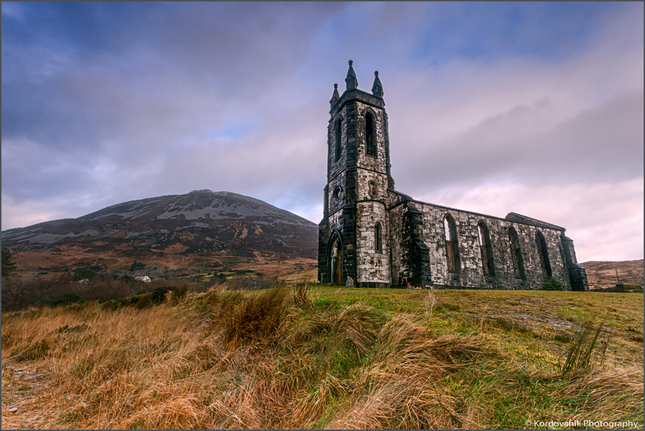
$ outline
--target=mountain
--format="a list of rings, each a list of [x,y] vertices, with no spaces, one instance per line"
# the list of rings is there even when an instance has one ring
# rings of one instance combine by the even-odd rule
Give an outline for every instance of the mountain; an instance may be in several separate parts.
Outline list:
[[[644,259],[639,260],[625,261],[591,261],[580,263],[586,269],[588,278],[589,285],[592,290],[602,288],[609,288],[613,287],[618,283],[629,285],[642,285],[644,280]]]
[[[170,195],[121,203],[75,219],[54,220],[26,227],[2,231],[2,248],[10,250],[19,269],[35,271],[62,271],[85,266],[100,267],[104,270],[126,269],[135,261],[162,266],[170,269],[191,268],[196,266],[217,267],[224,263],[255,262],[270,259],[316,259],[318,226],[301,217],[256,199],[230,192],[213,192],[209,190],[200,190],[181,195]]]

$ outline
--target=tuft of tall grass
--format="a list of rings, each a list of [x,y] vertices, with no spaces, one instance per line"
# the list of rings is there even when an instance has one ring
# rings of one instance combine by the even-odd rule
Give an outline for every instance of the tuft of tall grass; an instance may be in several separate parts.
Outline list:
[[[224,333],[226,342],[232,342],[240,340],[260,340],[277,332],[282,324],[285,311],[285,305],[287,293],[287,289],[283,287],[274,287],[257,294],[248,297],[232,312],[226,317]]]
[[[432,316],[433,309],[437,302],[436,296],[431,292],[429,292],[427,296],[424,299],[425,312],[425,316],[431,318]]]
[[[305,308],[312,308],[313,304],[312,304],[308,294],[309,285],[309,281],[305,279],[301,279],[292,287],[293,297],[294,304],[298,307]]]
[[[591,364],[592,353],[602,329],[604,321],[598,324],[596,329],[592,322],[585,322],[582,326],[581,330],[577,334],[574,342],[567,353],[565,361],[561,368],[562,376],[581,373],[588,372]]]
[[[327,426],[334,429],[389,429],[454,428],[466,425],[468,421],[458,411],[456,399],[444,391],[439,382],[466,365],[482,349],[476,343],[454,336],[444,336],[436,337],[426,328],[415,323],[406,315],[394,317],[382,327],[377,336],[374,355],[371,364],[365,368],[359,377],[355,387],[363,389],[355,393],[344,412]]]
[[[642,419],[644,390],[642,370],[618,368],[606,370],[599,370],[575,376],[569,376],[557,395],[558,399],[571,400],[577,403],[582,410],[593,411],[600,417],[604,417],[616,421],[628,419],[637,422]],[[581,419],[584,415],[578,414]]]
[[[373,312],[372,308],[360,303],[356,303],[348,306],[335,315],[331,323],[331,328],[341,334],[343,343],[352,348],[359,359],[368,351],[374,342],[376,337],[376,330],[379,325],[378,318]]]

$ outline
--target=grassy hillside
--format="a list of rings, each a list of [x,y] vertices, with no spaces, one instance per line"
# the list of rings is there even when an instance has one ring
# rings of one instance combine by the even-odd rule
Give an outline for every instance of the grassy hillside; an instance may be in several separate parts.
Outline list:
[[[644,268],[644,262],[641,258],[640,260],[624,261],[591,261],[582,263],[582,266],[586,268],[589,285],[591,289],[614,287],[618,282],[626,285],[643,286]]]
[[[2,314],[2,428],[107,428],[111,429],[240,428],[272,429],[349,428],[467,428],[547,428],[547,421],[584,421],[634,421],[618,428],[643,428],[643,294],[525,291],[351,289],[326,287],[301,286],[248,292],[228,291],[225,286],[183,297],[180,289],[167,293],[161,305],[151,305],[150,298],[116,308],[115,303],[91,303]],[[572,347],[579,347],[568,363],[569,371],[561,372]],[[596,324],[580,339],[585,323]],[[611,428],[595,422],[585,428]]]

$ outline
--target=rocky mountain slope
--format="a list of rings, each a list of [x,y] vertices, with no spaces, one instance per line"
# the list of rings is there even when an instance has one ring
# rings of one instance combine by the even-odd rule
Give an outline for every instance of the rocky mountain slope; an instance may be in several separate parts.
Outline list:
[[[317,226],[310,221],[256,199],[233,193],[201,190],[182,195],[163,196],[118,204],[78,218],[51,221],[21,228],[7,230],[2,233],[2,247],[12,252],[18,268],[24,270],[53,271],[85,266],[101,267],[105,270],[128,267],[134,260],[173,269],[198,265],[208,266],[224,260],[233,261],[270,259],[315,258],[317,251]]]

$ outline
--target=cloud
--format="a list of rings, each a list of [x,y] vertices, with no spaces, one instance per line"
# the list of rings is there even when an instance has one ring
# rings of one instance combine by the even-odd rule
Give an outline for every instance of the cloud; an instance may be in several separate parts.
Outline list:
[[[539,99],[531,105],[517,105],[507,111],[485,119],[475,126],[454,137],[425,148],[416,147],[404,160],[405,172],[401,177],[411,183],[410,187],[418,189],[423,185],[436,189],[456,183],[473,185],[495,178],[502,179],[512,177],[518,182],[534,185],[571,182],[591,184],[600,181],[640,178],[643,174],[642,160],[643,156],[643,95],[642,90],[633,90],[620,94],[598,107],[586,109],[564,120],[557,121],[553,113],[553,103],[550,98]]]
[[[485,182],[476,186],[444,188],[430,199],[425,199],[431,196],[421,196],[422,200],[447,206],[500,217],[505,217],[508,212],[515,212],[565,227],[567,236],[574,240],[579,262],[594,260],[625,260],[636,259],[642,251],[642,242],[636,239],[643,238],[643,183],[641,179],[635,179],[606,183],[584,184],[577,183],[571,184],[546,183],[542,185],[528,185],[519,183]]]

